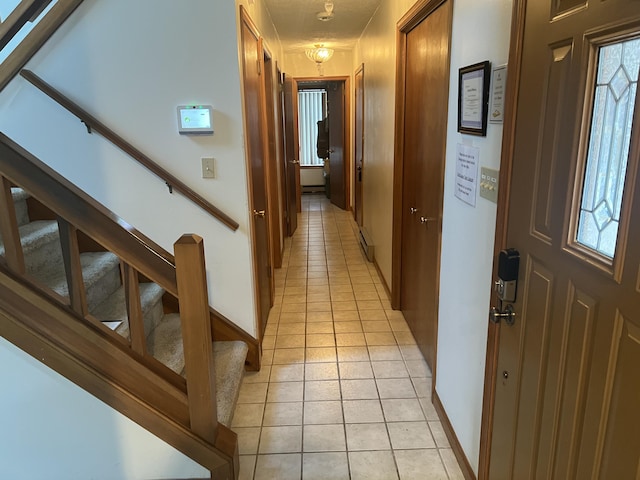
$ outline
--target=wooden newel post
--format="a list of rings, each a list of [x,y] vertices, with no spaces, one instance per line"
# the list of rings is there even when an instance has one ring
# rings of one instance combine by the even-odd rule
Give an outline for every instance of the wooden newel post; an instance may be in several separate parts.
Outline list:
[[[174,245],[181,326],[184,349],[188,399],[190,414],[191,428],[195,433],[211,443],[215,443],[218,425],[217,414],[214,361],[203,245],[203,238],[193,234],[184,234]]]

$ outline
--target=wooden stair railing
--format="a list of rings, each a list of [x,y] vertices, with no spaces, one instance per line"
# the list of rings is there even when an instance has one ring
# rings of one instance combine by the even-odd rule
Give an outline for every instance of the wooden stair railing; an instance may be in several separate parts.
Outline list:
[[[161,167],[150,158],[71,100],[32,72],[28,70],[21,70],[20,75],[79,119],[85,124],[89,133],[94,132],[98,133],[165,182],[171,193],[174,189],[183,195],[232,230],[236,231],[239,227],[238,223],[166,170]]]
[[[59,216],[63,216],[67,221],[81,231],[87,233],[98,243],[121,258],[125,262],[146,277],[152,279],[167,291],[165,303],[173,303],[177,306],[178,294],[175,273],[175,259],[171,254],[103,206],[31,154],[0,132],[0,173],[13,183],[24,188]],[[210,308],[210,317],[215,340],[242,340],[249,346],[249,352],[247,358],[248,367],[252,370],[260,370],[260,349],[258,341],[215,309]],[[11,202],[9,191],[0,198],[0,208],[6,212],[2,202]],[[19,244],[17,233],[8,233],[5,237]],[[146,258],[145,264],[139,263],[138,258]],[[0,213],[0,228],[5,221]],[[13,232],[8,226],[6,231]]]
[[[212,335],[216,331],[208,301],[202,239],[194,235],[184,235],[174,246],[176,254],[175,263],[170,255],[6,137],[0,133],[0,229],[5,249],[4,260],[0,264],[0,334],[157,435],[210,470],[214,478],[236,478],[238,473],[237,436],[218,421],[215,408],[215,376],[213,368]],[[57,215],[64,267],[69,288],[69,300],[64,299],[41,285],[27,273],[11,191],[12,186],[20,186]],[[117,334],[89,314],[80,261],[79,231],[120,257],[131,340]],[[156,283],[179,300],[186,369],[189,373],[187,381],[147,353],[138,282],[139,274]]]
[[[57,0],[56,4],[48,12],[20,43],[6,58],[0,65],[0,92],[11,81],[31,58],[46,42],[79,5],[84,0]],[[22,27],[50,3],[50,0],[22,0],[13,11],[0,25],[0,51],[6,46]]]

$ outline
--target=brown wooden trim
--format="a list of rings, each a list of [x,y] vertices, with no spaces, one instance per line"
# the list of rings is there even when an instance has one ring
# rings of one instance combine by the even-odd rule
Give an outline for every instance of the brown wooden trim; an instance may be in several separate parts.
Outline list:
[[[476,477],[470,464],[455,433],[455,431],[449,419],[436,391],[434,390],[432,398],[434,407],[440,419],[444,431],[449,441],[452,450],[457,460],[461,470],[466,480],[476,480]]]
[[[396,76],[396,103],[394,161],[393,198],[392,265],[391,306],[395,309],[401,309],[402,273],[402,216],[404,173],[405,104],[406,98],[406,91],[405,87],[407,55],[406,48],[408,33],[434,11],[448,1],[451,2],[449,9],[448,63],[450,66],[451,52],[453,11],[453,0],[420,0],[404,15],[397,25]],[[433,358],[427,359],[432,371],[434,386],[436,381],[437,345],[438,319],[435,318],[435,340]],[[444,197],[439,198],[438,213],[440,220],[437,251],[438,258],[441,257],[443,210]],[[441,158],[442,165],[441,176],[438,180],[442,186],[442,192],[444,196],[444,177],[446,168],[446,157]],[[438,291],[435,296],[437,300],[440,284],[440,261],[436,273]],[[448,86],[443,94],[448,98],[449,93]],[[446,131],[445,131],[442,140],[446,146]]]
[[[78,242],[77,229],[61,217],[58,217],[58,227],[65,272],[66,276],[70,300],[71,308],[83,318],[87,316],[88,310],[86,295],[80,258],[80,252]]]
[[[401,273],[402,253],[401,249],[402,239],[402,196],[404,153],[405,86],[406,68],[406,35],[398,27],[396,35],[396,84],[395,107],[395,135],[393,177],[392,237],[392,269],[391,292],[391,303],[393,309],[401,309]]]
[[[406,37],[407,33],[447,0],[420,0],[401,18],[397,25],[396,44],[396,90],[394,166],[393,181],[393,216],[392,239],[392,267],[391,304],[394,309],[400,309],[401,279],[401,270],[402,254],[401,250],[402,234],[402,195],[404,158],[405,106]],[[449,50],[451,43],[451,37],[449,43]]]
[[[274,63],[268,50],[265,45],[264,50],[264,69],[266,112],[266,132],[270,132],[267,136],[268,156],[268,180],[269,220],[271,240],[270,247],[272,268],[280,268],[282,265],[282,254],[281,245],[282,241],[280,223],[280,211],[278,199],[279,186],[278,181],[278,173],[277,138],[276,106],[275,99],[278,91],[277,84],[274,78]]]
[[[83,232],[90,232],[95,242],[119,256],[121,260],[135,268],[141,275],[156,282],[171,295],[177,296],[177,287],[175,276],[174,257],[86,194],[5,136],[0,133],[0,169],[10,182],[25,188],[41,204],[46,204],[55,215],[62,215],[82,232],[78,232],[80,241],[84,236]],[[241,340],[246,342],[249,347],[248,361],[251,369],[260,369],[260,352],[257,340],[216,310],[211,309],[211,315],[216,340]],[[0,220],[3,212],[13,211],[13,202],[11,198],[11,209],[0,208]],[[44,209],[40,209],[40,214],[44,215]],[[30,204],[30,216],[32,212]]]
[[[181,328],[184,346],[185,368],[187,375],[187,384],[190,426],[195,433],[209,442],[215,442],[218,427],[213,343],[211,335],[203,239],[194,234],[182,236],[174,245],[180,306]]]
[[[285,129],[284,122],[284,86],[282,73],[277,61],[275,67],[277,79],[277,148],[277,160],[279,176],[280,205],[281,217],[280,230],[281,228],[281,239],[287,238],[287,204],[286,181],[286,170],[285,166],[286,158],[286,150],[284,133]],[[284,240],[281,247],[281,259],[284,252]]]
[[[0,52],[6,46],[17,33],[21,30],[24,25],[35,17],[37,13],[42,11],[51,0],[22,0],[15,8],[4,21],[0,24]]]
[[[0,133],[0,171],[10,181],[22,187],[57,215],[63,217],[78,229],[90,235],[94,240],[147,277],[152,279],[167,291],[177,295],[175,275],[175,267],[156,245],[130,227],[124,221],[108,210],[25,150]]]
[[[344,173],[343,171],[345,189],[344,193],[345,197],[345,211],[351,210],[351,198],[352,166],[351,162],[353,157],[351,147],[352,143],[351,134],[351,76],[345,76],[313,77],[294,77],[294,85],[306,82],[315,82],[319,81],[326,82],[344,82],[344,93],[343,126],[344,144],[343,161]],[[306,166],[297,165],[298,176],[301,169],[322,168],[324,167]],[[298,109],[297,100],[297,88],[294,92],[294,108],[297,116]],[[296,121],[295,126],[296,134],[297,139],[299,134]],[[300,179],[298,178],[298,185],[301,191],[300,183]],[[298,199],[301,197],[299,192]]]
[[[138,272],[129,265],[125,263],[122,268],[123,272],[123,283],[125,295],[125,300],[128,317],[131,347],[134,351],[143,356],[147,354],[146,335],[140,296],[139,281]]]
[[[387,294],[389,299],[391,299],[391,291],[387,282],[383,275],[378,263],[374,255],[374,258],[373,263],[375,267],[382,284]]]
[[[505,117],[503,129],[502,148],[499,178],[500,189],[498,193],[497,212],[494,248],[494,257],[492,278],[497,277],[497,262],[500,250],[507,248],[507,228],[509,209],[509,200],[511,188],[511,178],[515,140],[517,101],[517,94],[520,82],[525,19],[527,0],[515,0],[512,9],[512,14],[509,57],[508,62],[509,68],[505,96]],[[495,396],[496,374],[500,333],[500,325],[495,325],[488,322],[488,331],[481,429],[478,475],[479,480],[489,480],[489,476]],[[491,296],[491,302],[494,306],[498,300],[496,294],[493,290]]]
[[[67,357],[111,381],[134,396],[144,399],[154,405],[168,417],[187,427],[189,423],[186,388],[183,379],[181,387],[166,378],[179,376],[172,372],[165,377],[150,369],[138,360],[138,356],[129,348],[120,342],[114,341],[109,333],[97,328],[86,328],[93,325],[77,316],[72,310],[58,305],[55,301],[32,289],[26,284],[0,268],[0,311],[23,329],[53,345]],[[0,334],[4,335],[4,324],[0,321]],[[36,357],[46,364],[46,357]],[[25,345],[13,342],[24,350]]]
[[[23,295],[14,295],[13,287],[21,288],[11,284],[11,280],[0,272],[0,289],[2,293],[0,304],[0,335],[21,349],[165,441],[209,470],[213,470],[234,461],[228,454],[207,443],[188,429],[188,418],[177,419],[167,410],[167,406],[174,402],[186,413],[186,398],[176,397],[174,388],[167,384],[158,383],[158,379],[153,372],[144,369],[134,362],[126,362],[122,365],[115,357],[110,357],[106,367],[87,362],[76,355],[76,347],[64,326],[69,322],[73,323],[78,321],[52,303],[47,307],[48,299],[40,299],[37,306],[30,303],[14,306],[14,301]],[[75,333],[80,341],[100,356],[109,354],[109,346],[105,349],[101,338],[87,329]],[[57,335],[44,334],[35,322],[22,321],[29,313],[20,311],[22,307],[40,314],[39,323],[53,322],[53,326],[62,326],[64,331]],[[122,378],[126,378],[126,384],[138,382],[141,395],[137,394],[121,382]],[[116,380],[109,372],[114,370],[121,373]],[[149,400],[149,395],[160,397],[158,402]]]
[[[82,2],[82,0],[58,0],[57,2],[47,14],[33,29],[27,36],[0,65],[0,91],[2,91],[6,86],[19,72],[24,66],[33,56],[46,42]]]
[[[11,191],[11,184],[4,176],[0,176],[0,233],[2,236],[5,252],[5,260],[10,269],[18,273],[22,274],[26,271],[24,255],[23,253],[14,203]]]
[[[351,124],[351,76],[347,76],[345,79],[344,117],[344,173],[345,195],[345,210],[350,211],[352,206],[351,194],[353,158],[352,151]]]
[[[251,249],[252,253],[253,289],[254,294],[256,335],[260,341],[265,325],[262,325],[263,310],[272,306],[262,305],[260,289],[260,277],[258,267],[258,247],[255,229],[254,216],[252,212],[255,208],[253,169],[251,157],[250,139],[249,135],[258,135],[264,154],[266,142],[264,127],[265,123],[264,80],[257,79],[258,92],[259,132],[253,132],[249,127],[249,119],[247,115],[247,100],[246,95],[247,77],[245,66],[249,64],[244,48],[245,40],[245,25],[249,34],[256,43],[258,52],[258,76],[262,75],[264,70],[264,57],[260,33],[244,6],[240,4],[240,40],[241,56],[240,60],[243,104],[243,122],[245,130],[245,162],[247,170],[247,178],[249,205]],[[268,168],[264,161],[265,203],[268,208]],[[270,302],[273,302],[274,295],[273,274],[271,270],[270,283]],[[269,241],[269,223],[266,219],[267,243]],[[270,257],[269,242],[267,252]]]
[[[98,133],[165,182],[169,188],[177,191],[235,232],[238,228],[239,224],[173,175],[158,165],[149,157],[121,137],[83,109],[32,72],[28,70],[23,70],[19,73],[24,78],[83,122],[89,131]]]

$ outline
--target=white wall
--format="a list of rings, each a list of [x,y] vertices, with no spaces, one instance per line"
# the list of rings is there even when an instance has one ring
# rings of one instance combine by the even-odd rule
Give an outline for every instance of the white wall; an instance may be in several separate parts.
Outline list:
[[[234,233],[176,192],[171,196],[165,184],[97,135],[89,135],[77,119],[18,76],[0,95],[0,130],[16,141],[169,251],[183,232],[194,232],[204,237],[210,301],[214,307],[248,332],[255,335],[255,309],[252,277],[248,206],[236,24],[237,10],[234,2],[212,2],[208,0],[191,0],[188,5],[170,0],[139,1],[115,0],[106,1],[86,0],[39,53],[26,66],[102,121],[200,194],[240,223],[240,229]],[[213,104],[215,135],[202,137],[182,136],[177,133],[176,105],[194,103]],[[214,156],[216,163],[216,179],[201,179],[201,157]]]
[[[320,74],[316,64],[310,60],[303,51],[285,51],[284,56],[284,67],[287,74],[297,78],[315,78],[321,76],[329,77],[334,76],[351,76],[353,73],[353,51],[349,50],[336,50],[331,59],[322,65],[322,75]]]
[[[445,178],[439,313],[436,390],[468,460],[476,471],[478,466],[487,327],[496,209],[496,205],[478,196],[475,209],[454,197],[455,160],[456,144],[461,143],[480,148],[480,165],[498,169],[501,152],[502,125],[489,125],[486,139],[457,134],[458,68],[489,59],[494,66],[507,62],[512,0],[455,0],[454,5],[447,146]],[[365,63],[365,137],[364,224],[372,236],[376,251],[376,259],[387,282],[391,284],[391,245],[392,235],[394,115],[395,109],[395,45],[396,23],[413,3],[406,1],[384,0],[356,48],[355,65]]]
[[[0,478],[16,480],[46,479],[51,480],[101,480],[206,478],[209,471],[121,414],[0,337],[0,382],[3,386],[3,393],[0,397]],[[29,412],[20,416],[16,412]]]
[[[479,456],[486,345],[496,214],[496,204],[477,196],[475,209],[454,197],[456,146],[460,143],[476,147],[480,150],[478,174],[481,166],[499,169],[503,125],[489,123],[486,138],[463,135],[457,132],[458,69],[487,59],[495,66],[506,64],[508,57],[512,0],[455,0],[454,5],[449,110],[443,220],[436,390],[469,460],[476,469]]]
[[[413,0],[383,0],[360,40],[354,52],[353,71],[364,62],[364,132],[365,136],[363,182],[363,212],[364,226],[370,235],[375,246],[375,259],[388,287],[391,289],[392,257],[393,184],[395,109],[396,40],[396,25],[399,20],[413,4]]]

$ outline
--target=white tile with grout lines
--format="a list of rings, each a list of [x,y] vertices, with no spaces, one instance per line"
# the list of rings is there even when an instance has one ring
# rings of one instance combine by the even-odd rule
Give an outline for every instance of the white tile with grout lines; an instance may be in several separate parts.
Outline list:
[[[400,312],[390,310],[389,298],[374,266],[365,260],[357,241],[356,227],[351,214],[331,206],[323,196],[303,196],[303,212],[299,217],[298,231],[284,243],[283,267],[275,272],[276,296],[266,329],[268,337],[263,352],[263,372],[246,374],[242,392],[242,402],[237,406],[232,428],[238,432],[241,461],[240,478],[245,480],[269,478],[316,479],[330,474],[334,478],[369,479],[374,473],[388,479],[405,477],[420,468],[432,472],[435,478],[456,480],[463,477],[430,401],[431,375]]]

